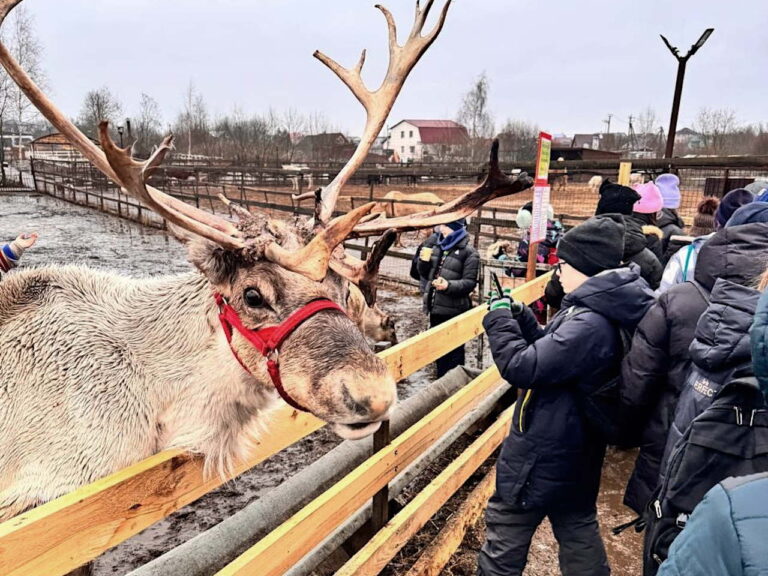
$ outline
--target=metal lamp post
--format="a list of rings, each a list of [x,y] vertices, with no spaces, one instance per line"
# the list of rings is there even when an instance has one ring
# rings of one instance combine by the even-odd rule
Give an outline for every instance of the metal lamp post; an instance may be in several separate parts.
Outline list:
[[[707,28],[699,39],[691,48],[685,56],[680,56],[678,48],[672,46],[668,40],[662,35],[660,35],[666,46],[679,62],[672,108],[665,153],[665,158],[671,158],[673,153],[677,122],[686,64],[689,58],[694,54],[702,47],[714,30],[714,28]]]
[[[120,146],[122,149],[123,145],[123,133],[124,129],[122,125],[118,125],[117,127],[117,131],[119,135],[120,139]]]

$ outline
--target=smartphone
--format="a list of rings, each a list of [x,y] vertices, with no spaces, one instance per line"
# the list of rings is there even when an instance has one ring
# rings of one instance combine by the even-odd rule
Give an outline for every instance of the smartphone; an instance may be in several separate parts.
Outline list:
[[[500,282],[498,277],[496,273],[492,272],[491,273],[491,277],[494,283],[496,291],[499,296],[499,297],[503,297],[504,293]]]

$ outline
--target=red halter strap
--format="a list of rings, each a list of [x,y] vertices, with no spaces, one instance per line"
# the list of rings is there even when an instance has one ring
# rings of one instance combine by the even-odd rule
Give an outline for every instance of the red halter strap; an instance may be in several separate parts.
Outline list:
[[[216,293],[214,297],[219,308],[219,318],[224,332],[233,354],[245,371],[250,371],[231,346],[233,327],[261,353],[267,360],[268,372],[276,389],[285,402],[297,410],[309,412],[289,395],[282,384],[279,372],[279,347],[303,322],[319,312],[325,310],[333,310],[346,314],[342,308],[330,300],[326,299],[318,299],[310,302],[290,315],[280,324],[257,330],[249,329],[243,325],[237,313],[221,294]]]

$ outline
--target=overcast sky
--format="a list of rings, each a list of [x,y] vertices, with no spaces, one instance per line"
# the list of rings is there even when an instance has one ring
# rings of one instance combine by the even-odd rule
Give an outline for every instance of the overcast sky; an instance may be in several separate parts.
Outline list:
[[[455,0],[442,34],[411,74],[390,116],[389,125],[403,118],[455,118],[464,94],[479,74],[485,70],[491,83],[491,107],[498,128],[508,118],[529,120],[554,133],[599,132],[608,113],[614,114],[611,131],[626,131],[627,117],[650,105],[667,128],[677,63],[658,37],[662,32],[685,53],[706,27],[715,27],[714,34],[688,65],[679,127],[689,125],[702,107],[734,109],[740,123],[768,122],[768,0],[549,0]],[[362,48],[369,48],[364,77],[370,86],[379,86],[387,56],[385,21],[370,0],[25,0],[45,48],[44,61],[54,99],[70,116],[77,116],[85,91],[107,85],[122,101],[126,115],[135,114],[140,93],[147,92],[161,104],[165,124],[174,120],[190,78],[204,95],[213,116],[229,112],[236,105],[248,113],[293,107],[305,112],[319,111],[346,133],[360,134],[364,119],[361,107],[334,75],[311,56],[317,48],[348,66],[355,62]],[[383,0],[398,20],[401,39],[411,29],[414,0]]]

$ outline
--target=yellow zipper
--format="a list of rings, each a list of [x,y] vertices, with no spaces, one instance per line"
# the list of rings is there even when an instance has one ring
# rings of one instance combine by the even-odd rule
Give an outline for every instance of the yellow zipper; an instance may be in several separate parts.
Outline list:
[[[520,410],[519,423],[520,432],[523,433],[524,431],[524,417],[526,406],[529,401],[532,394],[532,390],[528,389],[525,393]]]

